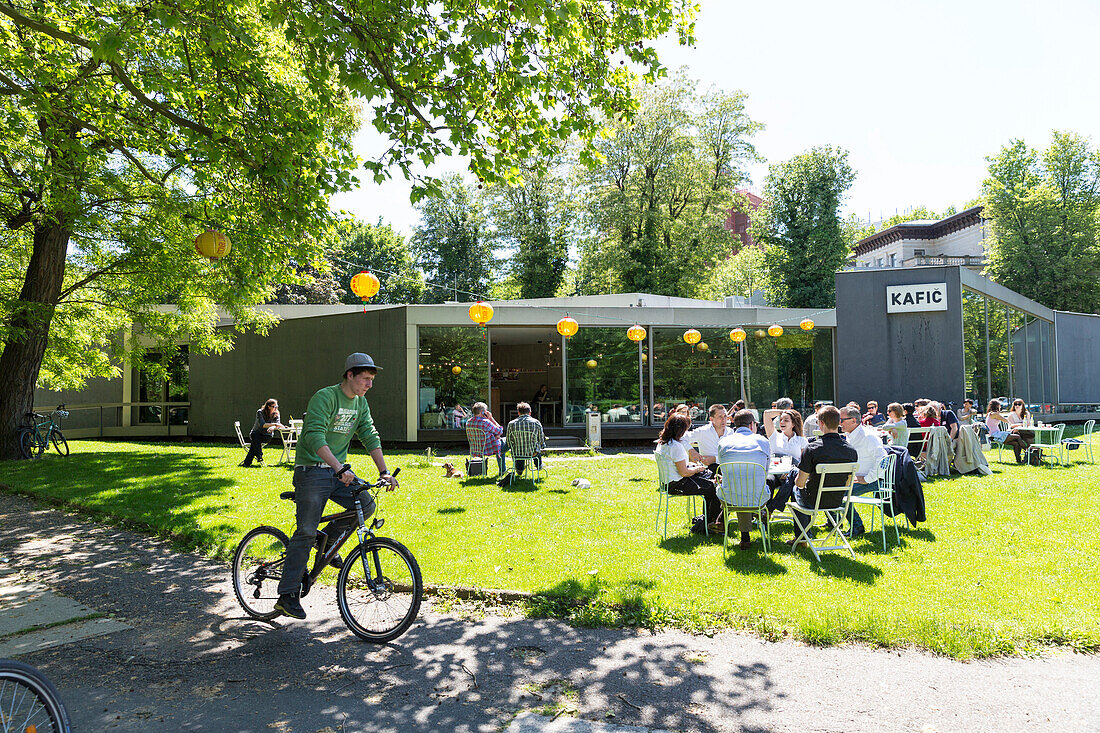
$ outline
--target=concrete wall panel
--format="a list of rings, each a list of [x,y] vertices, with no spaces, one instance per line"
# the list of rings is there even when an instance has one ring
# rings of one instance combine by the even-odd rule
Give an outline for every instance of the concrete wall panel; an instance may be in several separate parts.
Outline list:
[[[1100,316],[1055,311],[1056,350],[1058,401],[1063,404],[1091,404],[1100,403]]]

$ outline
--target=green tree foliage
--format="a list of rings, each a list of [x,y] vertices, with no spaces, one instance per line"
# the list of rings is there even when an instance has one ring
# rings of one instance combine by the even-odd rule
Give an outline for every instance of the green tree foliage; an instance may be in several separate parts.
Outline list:
[[[491,277],[495,264],[490,237],[486,229],[486,216],[483,198],[476,187],[463,183],[461,177],[453,174],[443,179],[440,193],[421,200],[417,207],[422,220],[412,237],[412,251],[428,282],[438,286],[428,288],[425,297],[427,302],[442,302],[450,299],[465,300],[471,298],[467,293],[486,294],[490,289]]]
[[[718,264],[709,272],[701,294],[708,299],[719,300],[727,296],[740,296],[748,299],[755,292],[762,289],[764,285],[764,249],[758,246],[744,246],[737,252]]]
[[[835,305],[835,273],[845,265],[850,252],[850,243],[843,230],[839,210],[844,195],[854,180],[855,174],[848,164],[846,151],[829,147],[818,147],[778,165],[771,165],[764,189],[764,205],[753,214],[751,228],[753,239],[765,246],[765,287],[770,303],[780,307],[830,308]]]
[[[1054,309],[1091,313],[1100,312],[1100,178],[1100,154],[1080,135],[1055,131],[1048,149],[1041,153],[1016,139],[989,160],[989,176],[982,185],[983,215],[991,220],[987,273],[999,283]]]
[[[375,303],[422,303],[425,296],[424,278],[415,265],[411,249],[403,236],[379,220],[374,226],[368,223],[356,223],[346,228],[332,257],[334,270],[343,292],[341,301],[345,303],[356,303],[361,301],[350,290],[350,279],[363,269],[371,270],[380,280],[380,291],[368,302]]]
[[[730,252],[736,239],[723,227],[731,207],[740,202],[734,188],[745,180],[743,165],[758,158],[749,140],[762,126],[746,116],[743,93],[699,92],[696,83],[681,73],[661,84],[640,91],[641,109],[632,121],[614,121],[608,138],[596,144],[603,161],[592,170],[578,172],[584,183],[583,195],[589,200],[588,223],[597,236],[583,244],[580,272],[593,278],[579,280],[580,292],[608,292],[605,288],[670,295],[694,295],[700,290],[703,274]]]
[[[522,181],[513,186],[499,185],[489,189],[488,210],[493,226],[492,244],[504,254],[502,273],[508,281],[506,292],[517,298],[553,297],[561,286],[568,261],[568,246],[573,237],[576,215],[573,199],[566,190],[559,160],[545,171],[529,167],[523,170]]]
[[[245,327],[264,327],[264,317],[249,308],[272,297],[270,283],[292,282],[298,269],[319,263],[334,231],[328,196],[354,185],[351,136],[357,128],[356,101],[366,102],[372,124],[393,143],[381,157],[364,163],[377,180],[455,151],[470,156],[473,172],[489,181],[516,179],[519,161],[539,157],[554,142],[573,136],[587,141],[607,116],[632,114],[630,60],[652,81],[661,67],[647,40],[674,30],[690,44],[695,5],[687,0],[571,0],[553,5],[531,0],[447,0],[437,3],[390,2],[344,5],[327,2],[148,3],[0,0],[0,212],[6,226],[0,264],[0,342],[0,458],[16,454],[15,427],[31,404],[35,384],[77,386],[88,376],[112,374],[119,359],[138,360],[146,347],[168,354],[179,339],[198,352],[229,348],[230,335],[215,330],[215,302]],[[207,226],[225,232],[235,247],[216,265],[194,256],[190,240]],[[136,329],[145,334],[126,350],[114,335]],[[416,179],[415,197],[433,188],[430,180]]]

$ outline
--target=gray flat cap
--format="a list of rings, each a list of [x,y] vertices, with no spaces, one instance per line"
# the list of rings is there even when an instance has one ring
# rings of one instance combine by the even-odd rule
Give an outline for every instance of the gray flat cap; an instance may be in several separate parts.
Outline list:
[[[348,370],[361,367],[368,367],[379,371],[383,368],[376,365],[371,357],[364,353],[356,353],[349,354],[345,361],[344,372],[346,373]]]

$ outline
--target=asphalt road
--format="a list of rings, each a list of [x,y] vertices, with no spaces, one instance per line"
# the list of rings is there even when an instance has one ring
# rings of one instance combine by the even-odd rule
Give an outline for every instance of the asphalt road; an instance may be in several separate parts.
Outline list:
[[[308,621],[265,624],[246,619],[235,603],[225,564],[174,551],[164,543],[0,493],[0,559],[22,583],[38,581],[59,596],[108,614],[129,627],[20,656],[43,670],[60,688],[78,731],[502,731],[523,711],[538,710],[607,723],[682,731],[1100,731],[1100,657],[1056,651],[1039,658],[961,663],[918,652],[890,652],[855,646],[819,649],[792,642],[767,642],[740,632],[698,637],[678,632],[577,629],[556,621],[442,613],[428,606],[408,634],[381,648],[358,642],[342,625],[330,590],[305,598]]]

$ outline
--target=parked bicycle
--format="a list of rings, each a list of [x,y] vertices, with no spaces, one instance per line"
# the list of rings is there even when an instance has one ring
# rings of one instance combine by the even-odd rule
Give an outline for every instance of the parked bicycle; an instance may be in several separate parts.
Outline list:
[[[57,409],[48,415],[32,412],[24,414],[31,424],[20,427],[19,438],[20,450],[23,458],[30,459],[38,458],[52,444],[59,454],[63,456],[69,455],[69,446],[60,428],[60,420],[69,416],[69,412],[64,409],[66,405],[60,404]]]
[[[15,733],[70,733],[71,729],[67,712],[56,689],[44,675],[34,668],[21,662],[0,658],[0,731]]]
[[[366,526],[359,495],[364,491],[372,491],[377,507],[385,481],[370,483],[359,480],[352,484],[354,508],[320,518],[319,527],[335,520],[336,537],[330,537],[318,530],[314,563],[303,575],[300,596],[305,597],[325,568],[337,558],[340,548],[355,534],[360,543],[340,565],[336,583],[337,601],[340,615],[350,630],[361,639],[377,643],[387,642],[403,634],[414,622],[420,606],[423,587],[420,569],[412,553],[401,543],[389,537],[376,536],[374,532],[383,526],[384,520],[377,516]],[[259,526],[247,533],[236,549],[232,568],[234,592],[245,611],[254,618],[270,621],[281,613],[274,609],[289,539],[282,530],[269,526]],[[280,498],[294,501],[295,491],[280,493]],[[393,476],[397,476],[401,469],[394,469]]]

